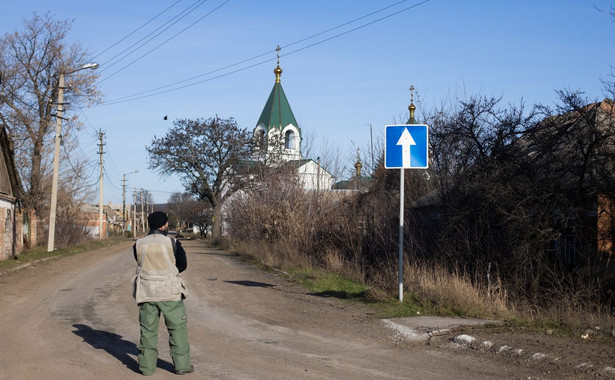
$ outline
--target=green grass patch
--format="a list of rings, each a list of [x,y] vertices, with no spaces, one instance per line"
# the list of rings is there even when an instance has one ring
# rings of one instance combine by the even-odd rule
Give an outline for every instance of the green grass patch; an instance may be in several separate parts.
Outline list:
[[[379,302],[374,304],[379,318],[391,318],[414,317],[426,315],[452,316],[457,317],[465,316],[462,311],[448,305],[439,305],[427,299],[418,297],[413,294],[405,294],[403,302],[400,302],[398,298],[391,298],[388,300]]]
[[[352,299],[365,301],[368,288],[367,286],[352,279],[335,274],[322,271],[312,268],[305,268],[301,269],[289,269],[288,272],[291,276],[292,280],[302,285],[315,295],[326,297],[333,297],[343,299]]]
[[[423,314],[427,314],[425,310],[418,301],[412,298],[406,299],[402,302],[397,299],[391,298],[390,300],[374,303],[373,305],[376,310],[376,316],[379,318],[398,318],[415,316],[419,316]]]
[[[286,270],[291,280],[303,286],[314,295],[344,299],[356,300],[370,304],[374,308],[377,318],[390,318],[413,317],[424,315],[433,315],[459,317],[474,317],[474,313],[459,306],[438,302],[413,294],[406,294],[402,303],[396,297],[374,297],[371,293],[371,289],[366,285],[349,278],[314,268],[292,268]]]

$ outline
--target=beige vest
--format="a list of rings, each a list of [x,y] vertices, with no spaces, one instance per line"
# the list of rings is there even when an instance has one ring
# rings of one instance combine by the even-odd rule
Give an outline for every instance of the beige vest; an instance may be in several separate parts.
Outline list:
[[[137,240],[136,245],[137,262],[138,262],[134,284],[133,295],[137,303],[147,302],[168,301],[178,301],[182,299],[182,295],[187,296],[186,287],[175,264],[175,260],[172,242],[170,238],[160,234],[153,234]]]

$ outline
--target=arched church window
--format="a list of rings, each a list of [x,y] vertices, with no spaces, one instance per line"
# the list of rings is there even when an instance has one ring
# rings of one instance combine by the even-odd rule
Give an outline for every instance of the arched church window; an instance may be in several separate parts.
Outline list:
[[[294,140],[295,136],[294,132],[289,130],[285,134],[285,148],[288,149],[294,149]]]

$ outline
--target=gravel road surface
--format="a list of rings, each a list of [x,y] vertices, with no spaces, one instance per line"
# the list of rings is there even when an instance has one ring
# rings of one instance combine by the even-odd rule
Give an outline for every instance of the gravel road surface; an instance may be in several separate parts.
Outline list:
[[[478,350],[449,348],[445,337],[430,343],[405,341],[395,329],[373,316],[372,310],[365,306],[310,294],[275,272],[263,272],[228,253],[207,248],[197,241],[183,241],[188,255],[188,268],[183,275],[190,289],[190,295],[186,302],[192,358],[196,373],[185,375],[189,378],[230,380],[321,379],[543,379],[575,378],[579,373],[558,372],[558,368],[530,364],[525,360],[512,360]],[[138,311],[131,294],[131,281],[135,268],[130,242],[113,247],[46,261],[0,275],[0,379],[123,379],[142,378],[136,361],[139,332]],[[162,322],[159,337],[159,360],[157,370],[152,379],[175,378],[167,341],[168,335]]]

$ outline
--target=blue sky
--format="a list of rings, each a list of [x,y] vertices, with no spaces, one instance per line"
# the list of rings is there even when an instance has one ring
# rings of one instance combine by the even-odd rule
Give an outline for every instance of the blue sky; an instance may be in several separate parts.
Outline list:
[[[109,68],[111,58],[189,6],[197,0],[183,0],[129,38],[105,53],[101,53],[177,1],[111,0],[103,2],[25,0],[4,2],[1,16],[2,34],[21,29],[22,18],[30,18],[33,12],[54,14],[58,19],[75,20],[67,40],[78,42],[100,63],[101,87],[106,105],[76,111],[86,123],[80,142],[82,159],[97,161],[97,130],[106,132],[104,201],[119,204],[122,199],[122,174],[139,170],[127,177],[129,194],[135,188],[148,189],[159,203],[165,202],[172,193],[184,189],[176,177],[163,178],[148,168],[145,147],[157,136],[164,136],[176,118],[234,117],[240,126],[252,130],[274,83],[275,47],[281,45],[282,84],[303,133],[313,139],[314,157],[322,146],[340,146],[345,162],[352,164],[354,146],[367,147],[370,141],[370,124],[374,139],[383,137],[384,127],[406,114],[410,99],[409,85],[414,85],[418,95],[418,111],[428,110],[445,102],[477,95],[503,97],[504,104],[518,104],[522,97],[528,105],[539,103],[551,105],[556,101],[556,89],[582,89],[590,99],[603,99],[601,79],[607,79],[615,60],[615,18],[596,9],[611,10],[615,2],[575,0],[465,1],[439,0],[422,1],[348,0],[301,0],[283,1],[209,0],[136,53]],[[260,58],[198,79],[208,81],[185,88],[137,100],[111,104],[115,100],[198,76],[267,52]],[[396,3],[391,8],[298,44],[286,46]],[[176,34],[180,34],[119,73],[105,78]],[[396,15],[377,22],[373,21],[399,11]],[[196,22],[220,5],[216,11]]]

